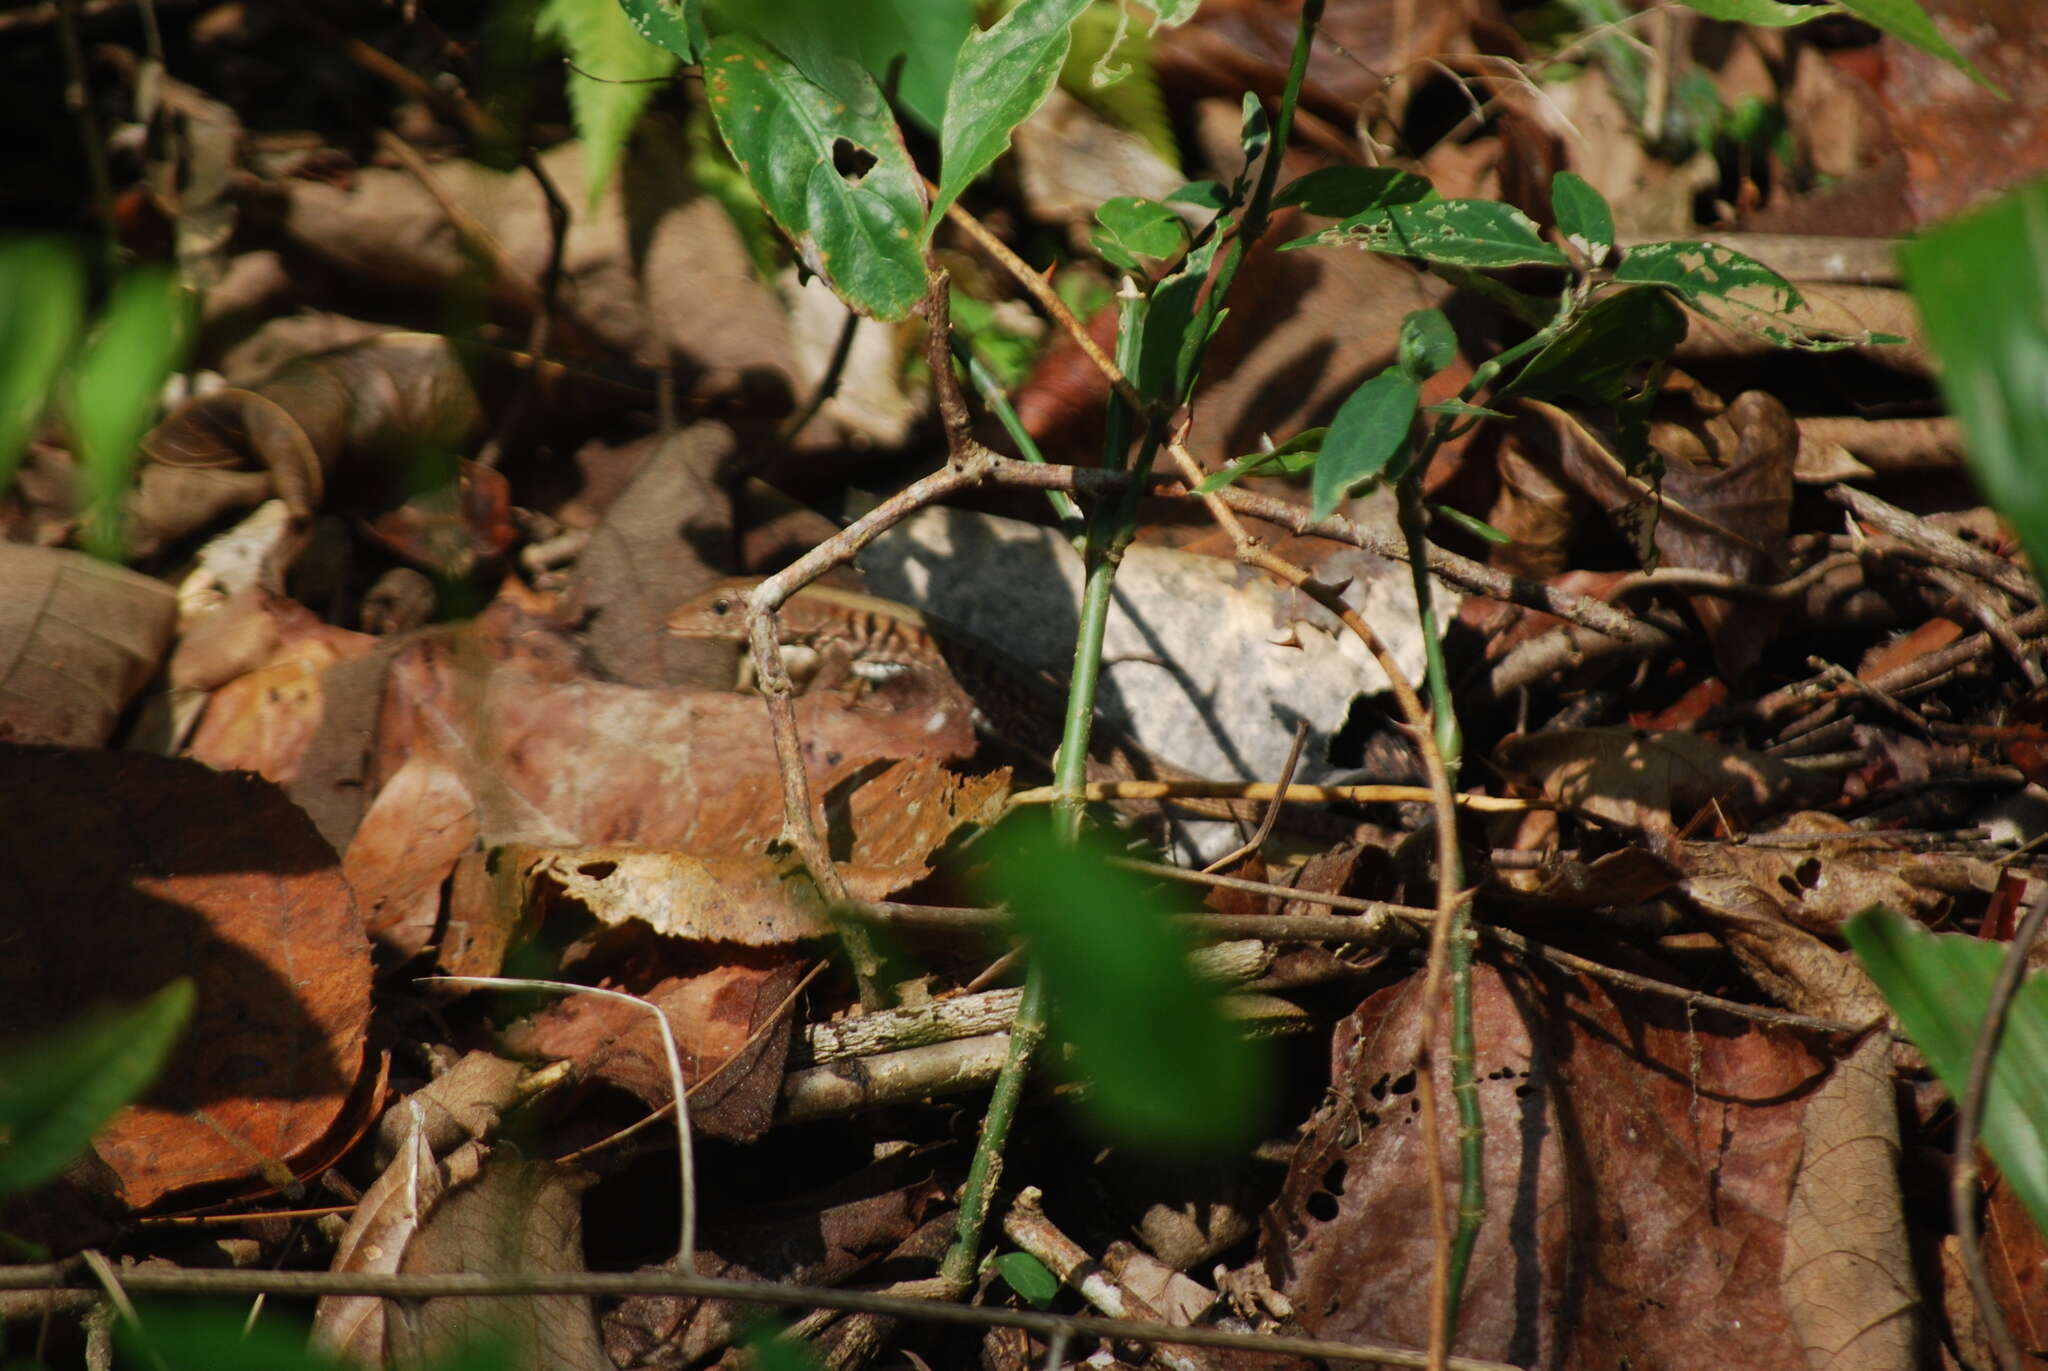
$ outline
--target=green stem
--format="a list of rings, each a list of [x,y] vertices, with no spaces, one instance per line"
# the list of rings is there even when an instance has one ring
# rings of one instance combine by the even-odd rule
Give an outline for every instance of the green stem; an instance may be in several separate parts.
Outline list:
[[[1046,465],[1046,460],[1032,436],[1024,428],[1001,384],[966,341],[955,335],[949,340],[952,353],[964,367],[977,392],[1002,425],[1021,455],[1033,464]],[[1065,532],[1072,536],[1082,531],[1084,516],[1069,494],[1063,491],[1047,491],[1047,496]]]
[[[977,1146],[963,1190],[954,1240],[941,1264],[940,1277],[954,1289],[964,1291],[972,1286],[977,1268],[981,1237],[1000,1176],[1004,1147],[1020,1101],[1030,1062],[1045,1036],[1047,1019],[1045,981],[1036,961],[1029,966],[1010,1036],[1007,1056],[994,1085]]]

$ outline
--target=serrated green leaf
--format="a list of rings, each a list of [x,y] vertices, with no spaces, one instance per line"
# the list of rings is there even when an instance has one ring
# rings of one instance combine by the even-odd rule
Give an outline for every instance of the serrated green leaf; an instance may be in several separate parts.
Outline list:
[[[988,29],[969,32],[956,58],[941,126],[942,167],[938,193],[925,229],[926,240],[947,207],[1009,147],[1012,131],[1043,103],[1058,76],[1069,51],[1071,25],[1088,0],[1023,0]]]
[[[708,42],[699,0],[617,0],[634,32],[645,41],[665,50],[683,62],[695,63]]]
[[[1614,226],[1610,207],[1604,197],[1582,177],[1570,171],[1559,171],[1553,175],[1551,190],[1553,210],[1560,230],[1592,267],[1604,265],[1614,245]]]
[[[635,124],[662,80],[674,72],[679,59],[665,44],[651,38],[620,0],[546,0],[535,15],[535,33],[559,43],[574,65],[566,80],[566,91],[579,137],[585,145],[585,204],[594,208],[611,177]],[[686,26],[685,17],[672,13],[662,0],[639,0],[639,19]]]
[[[2048,180],[2037,180],[1967,217],[1932,228],[1898,249],[1905,280],[1917,303],[1929,343],[1940,362],[1939,379],[1950,409],[1964,426],[1967,457],[1978,484],[2019,535],[2035,567],[2048,566]]]
[[[1779,0],[1679,0],[1690,8],[1712,19],[1768,27],[1783,27],[1801,24],[1837,11],[1833,5],[1815,6],[1783,3]]]
[[[1316,427],[1304,431],[1274,448],[1241,456],[1222,469],[1206,477],[1195,489],[1196,494],[1209,494],[1252,476],[1292,476],[1311,469],[1318,459],[1328,431],[1327,427]]]
[[[1312,488],[1312,516],[1319,520],[1330,515],[1351,488],[1381,472],[1405,443],[1419,405],[1419,387],[1397,366],[1389,367],[1362,384],[1342,405],[1330,425],[1315,470]]]
[[[995,1258],[994,1265],[1003,1278],[1017,1294],[1035,1307],[1043,1309],[1051,1304],[1059,1292],[1059,1280],[1038,1258],[1027,1252],[1015,1251],[1001,1254]]]
[[[1108,848],[1091,834],[1075,847],[1058,842],[1045,815],[1027,814],[1008,819],[991,838],[987,885],[1004,904],[1046,981],[1053,1030],[1072,1047],[1074,1065],[1090,1085],[1084,1104],[1099,1123],[1131,1142],[1166,1151],[1205,1151],[1238,1146],[1265,1127],[1272,1078],[1261,1045],[1249,1041],[1225,1020],[1217,994],[1196,979],[1188,962],[1189,943],[1170,919],[1173,908],[1152,882],[1107,864]]]
[[[120,513],[135,465],[138,444],[154,412],[166,380],[180,362],[189,343],[190,299],[167,270],[143,269],[132,272],[115,286],[99,325],[87,341],[73,374],[68,419],[80,447],[85,477],[86,545],[95,555],[118,561],[122,551]]]
[[[1099,227],[1091,232],[1090,244],[1105,260],[1124,271],[1145,274],[1150,270],[1143,259],[1153,259],[1154,263],[1171,259],[1187,246],[1189,237],[1185,224],[1171,209],[1154,200],[1126,196],[1104,201],[1094,216]]]
[[[1275,207],[1299,205],[1305,213],[1323,217],[1348,218],[1395,204],[1418,202],[1436,194],[1426,177],[1386,167],[1330,167],[1310,171],[1277,191],[1274,198]]]
[[[157,1075],[189,1020],[197,996],[191,981],[181,977],[132,1009],[96,1015],[38,1042],[12,1044],[0,1057],[0,1196],[28,1189],[53,1177],[89,1146],[93,1136],[117,1110],[137,1098]]]
[[[1468,267],[1505,267],[1521,265],[1569,265],[1563,252],[1542,240],[1530,218],[1508,205],[1488,200],[1456,199],[1394,204],[1355,215],[1308,240],[1321,244],[1358,246],[1367,250]]]
[[[1878,986],[1905,1031],[1955,1098],[1963,1094],[1975,1042],[2006,947],[1962,934],[1937,935],[1888,910],[1872,909],[1850,919],[1843,930],[1856,956]],[[2036,974],[2023,983],[2013,1002],[1988,1085],[1981,1134],[1985,1146],[2039,1228],[2048,1233],[2048,978]]]
[[[0,245],[0,494],[7,490],[24,447],[48,401],[53,386],[76,341],[83,317],[84,275],[76,254],[62,243],[29,238]]]
[[[1431,308],[1412,312],[1403,318],[1398,337],[1397,361],[1402,370],[1418,383],[1435,375],[1455,361],[1458,346],[1456,335],[1448,319],[1440,309]]]
[[[1837,0],[1841,7],[1876,27],[1954,66],[1974,81],[2002,99],[2010,98],[2004,91],[1957,51],[1939,32],[1924,9],[1912,0]]]
[[[709,104],[727,146],[772,217],[794,243],[805,265],[826,279],[854,310],[886,322],[905,318],[924,295],[925,274],[917,233],[925,215],[921,184],[877,85],[866,71],[846,59],[820,59],[811,65],[823,83],[756,39],[729,35],[715,39],[705,55],[704,76]]]

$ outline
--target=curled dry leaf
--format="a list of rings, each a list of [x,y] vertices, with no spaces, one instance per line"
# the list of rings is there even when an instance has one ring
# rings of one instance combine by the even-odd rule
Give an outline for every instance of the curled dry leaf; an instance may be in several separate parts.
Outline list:
[[[408,1123],[402,1147],[358,1201],[336,1248],[330,1271],[363,1274],[390,1274],[399,1271],[409,1244],[445,1189],[446,1178],[428,1141],[423,1115],[418,1106],[407,1100],[391,1112]],[[314,1346],[369,1367],[382,1363],[386,1304],[375,1295],[323,1296],[316,1309],[312,1338]]]
[[[107,742],[118,716],[156,671],[171,640],[177,609],[174,594],[162,583],[73,551],[0,542],[0,739],[88,746]]]
[[[276,787],[249,775],[223,775],[193,763],[141,755],[8,747],[0,750],[0,828],[10,836],[0,851],[0,918],[9,954],[0,960],[0,1036],[15,1037],[67,1020],[88,1002],[134,1002],[178,975],[198,983],[198,1015],[156,1085],[141,1102],[118,1113],[94,1144],[117,1179],[119,1200],[138,1209],[181,1187],[228,1181],[255,1193],[288,1185],[298,1164],[341,1122],[364,1066],[371,970],[362,925],[332,851]]]
[[[1685,732],[1645,732],[1621,728],[1591,728],[1512,735],[1499,743],[1494,760],[1516,782],[1534,787],[1543,797],[1614,823],[1656,834],[1673,834],[1701,810],[1713,804],[1733,823],[1747,822],[1787,808],[1808,808],[1832,798],[1837,786],[1831,779],[1764,755]]]

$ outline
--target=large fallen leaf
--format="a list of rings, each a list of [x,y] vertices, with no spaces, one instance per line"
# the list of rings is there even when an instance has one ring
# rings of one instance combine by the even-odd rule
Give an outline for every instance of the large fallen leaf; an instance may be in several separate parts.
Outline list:
[[[104,744],[111,734],[116,718],[156,671],[170,643],[178,609],[172,590],[162,583],[73,551],[0,541],[0,739],[80,745]]]
[[[1513,735],[1498,744],[1494,761],[1515,780],[1536,787],[1544,797],[1619,824],[1665,834],[1675,832],[1703,808],[1716,804],[1732,822],[1750,821],[1783,809],[1812,807],[1834,797],[1834,781],[1767,756],[1684,732],[1644,732],[1622,728],[1591,728]]]
[[[95,1143],[125,1205],[140,1208],[181,1187],[221,1181],[256,1190],[279,1188],[340,1120],[364,1065],[371,969],[361,923],[333,853],[299,812],[268,782],[138,753],[83,752],[0,747],[0,831],[0,925],[8,952],[0,961],[0,1033],[11,1037],[59,1023],[93,1002],[138,1000],[175,976],[189,975],[198,987],[197,1013],[185,1039],[143,1102],[119,1113]]]
[[[1800,1116],[1822,1068],[1795,1036],[1649,999],[1616,1000],[1595,982],[1541,979],[1479,966],[1473,976],[1477,1093],[1485,1124],[1485,1209],[1452,1352],[1528,1366],[1695,1366],[1702,1357],[1750,1371],[1804,1371],[1806,1364],[1779,1286],[1782,1227],[1801,1149]],[[1425,1165],[1458,1175],[1456,1104],[1438,1093],[1440,1154],[1432,1159],[1422,1149],[1414,1055],[1423,1020],[1419,976],[1374,994],[1340,1027],[1332,1052],[1335,1095],[1312,1122],[1265,1227],[1266,1267],[1314,1335],[1418,1346],[1426,1342],[1433,1240]]]

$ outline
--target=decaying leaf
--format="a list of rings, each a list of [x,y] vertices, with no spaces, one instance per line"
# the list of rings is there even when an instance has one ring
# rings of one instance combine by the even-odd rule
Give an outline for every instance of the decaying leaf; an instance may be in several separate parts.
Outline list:
[[[117,717],[155,672],[171,641],[177,610],[174,595],[166,585],[73,551],[0,542],[0,740],[98,746],[110,738]]]
[[[1831,779],[1760,754],[1685,732],[1648,732],[1619,728],[1569,729],[1511,736],[1499,743],[1494,761],[1517,780],[1536,788],[1544,797],[1621,825],[1661,834],[1675,833],[1705,807],[1716,804],[1731,822],[1752,821],[1784,809],[1810,807],[1831,798],[1837,788]]]

